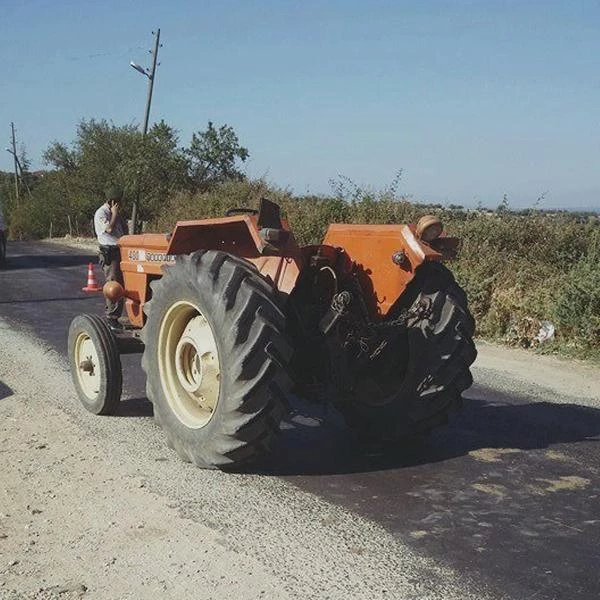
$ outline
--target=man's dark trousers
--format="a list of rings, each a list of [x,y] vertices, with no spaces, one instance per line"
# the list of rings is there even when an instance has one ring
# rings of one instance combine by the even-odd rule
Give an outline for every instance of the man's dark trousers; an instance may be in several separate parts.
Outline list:
[[[123,286],[123,279],[120,267],[120,251],[118,246],[108,246],[100,245],[99,262],[104,274],[106,282],[111,281],[116,281]],[[123,297],[117,303],[105,298],[105,313],[108,320],[116,322],[122,313],[123,305]]]

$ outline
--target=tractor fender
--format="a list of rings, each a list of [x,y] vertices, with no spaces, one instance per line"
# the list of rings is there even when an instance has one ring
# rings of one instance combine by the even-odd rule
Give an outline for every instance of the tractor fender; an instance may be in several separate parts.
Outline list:
[[[199,249],[225,252],[252,262],[262,275],[270,279],[279,291],[288,294],[293,290],[303,265],[302,254],[286,221],[281,219],[281,229],[277,229],[260,227],[258,222],[259,216],[245,214],[233,216],[195,221],[178,221],[167,248],[167,255],[189,254]]]
[[[188,255],[198,250],[217,250],[251,262],[264,277],[268,278],[279,291],[287,296],[293,290],[304,263],[302,254],[285,220],[281,221],[282,229],[259,228],[257,215],[244,215],[178,222],[172,234],[145,234],[124,236],[119,241],[126,302],[125,306],[131,323],[138,328],[143,325],[143,306],[149,296],[148,288],[149,278],[162,277],[163,267],[173,264],[177,255]]]
[[[414,226],[401,224],[331,224],[322,243],[342,248],[354,265],[354,269],[364,294],[366,303],[372,318],[376,319],[384,317],[402,294],[408,284],[414,277],[417,268],[426,261],[442,261],[443,255],[417,237]]]

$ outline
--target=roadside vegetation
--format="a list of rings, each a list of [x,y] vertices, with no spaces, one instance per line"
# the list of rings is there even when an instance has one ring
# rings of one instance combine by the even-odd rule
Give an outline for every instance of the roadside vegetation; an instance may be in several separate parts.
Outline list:
[[[446,207],[421,204],[399,193],[400,173],[388,188],[368,191],[341,177],[331,182],[332,193],[326,196],[297,195],[261,180],[248,180],[239,168],[249,155],[230,126],[209,126],[193,135],[189,144],[182,147],[176,131],[163,122],[154,125],[144,140],[134,126],[118,127],[105,121],[81,121],[73,144],[51,143],[44,156],[49,170],[24,174],[18,203],[11,173],[0,173],[0,201],[5,209],[11,238],[41,238],[51,236],[92,236],[91,220],[95,209],[102,203],[105,186],[116,183],[125,189],[124,211],[127,215],[139,188],[142,218],[147,230],[169,231],[178,220],[224,215],[226,208],[243,206],[256,207],[261,197],[267,196],[281,205],[300,243],[318,243],[330,222],[394,223],[415,221],[421,215],[434,212],[444,220],[447,233],[462,238],[462,249],[452,267],[461,285],[466,289],[481,337],[546,352],[556,352],[576,357],[600,360],[600,225],[597,216],[539,210],[511,211],[505,198],[495,210],[467,209],[457,205]],[[552,339],[541,341],[553,329]],[[21,157],[21,163],[27,165],[26,155]]]

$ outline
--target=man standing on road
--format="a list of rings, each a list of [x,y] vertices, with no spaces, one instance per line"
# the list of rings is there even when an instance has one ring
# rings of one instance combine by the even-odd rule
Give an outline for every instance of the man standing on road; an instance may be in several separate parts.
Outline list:
[[[123,285],[122,273],[120,267],[120,252],[117,243],[119,238],[126,232],[124,219],[119,214],[122,197],[122,191],[115,187],[111,187],[106,190],[106,202],[97,209],[94,218],[94,226],[99,245],[99,263],[104,273],[106,281],[116,281]],[[110,328],[114,330],[123,329],[118,320],[121,315],[123,306],[123,298],[116,302],[112,301],[106,298],[106,317]]]

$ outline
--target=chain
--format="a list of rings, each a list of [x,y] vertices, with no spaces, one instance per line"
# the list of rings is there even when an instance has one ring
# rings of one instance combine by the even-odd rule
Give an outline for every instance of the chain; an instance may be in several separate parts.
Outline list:
[[[415,318],[418,320],[425,320],[432,316],[432,303],[430,298],[422,298],[416,306],[410,309],[403,309],[398,316],[394,320],[374,324],[373,327],[377,330],[385,330],[400,327],[405,327],[411,318]]]

